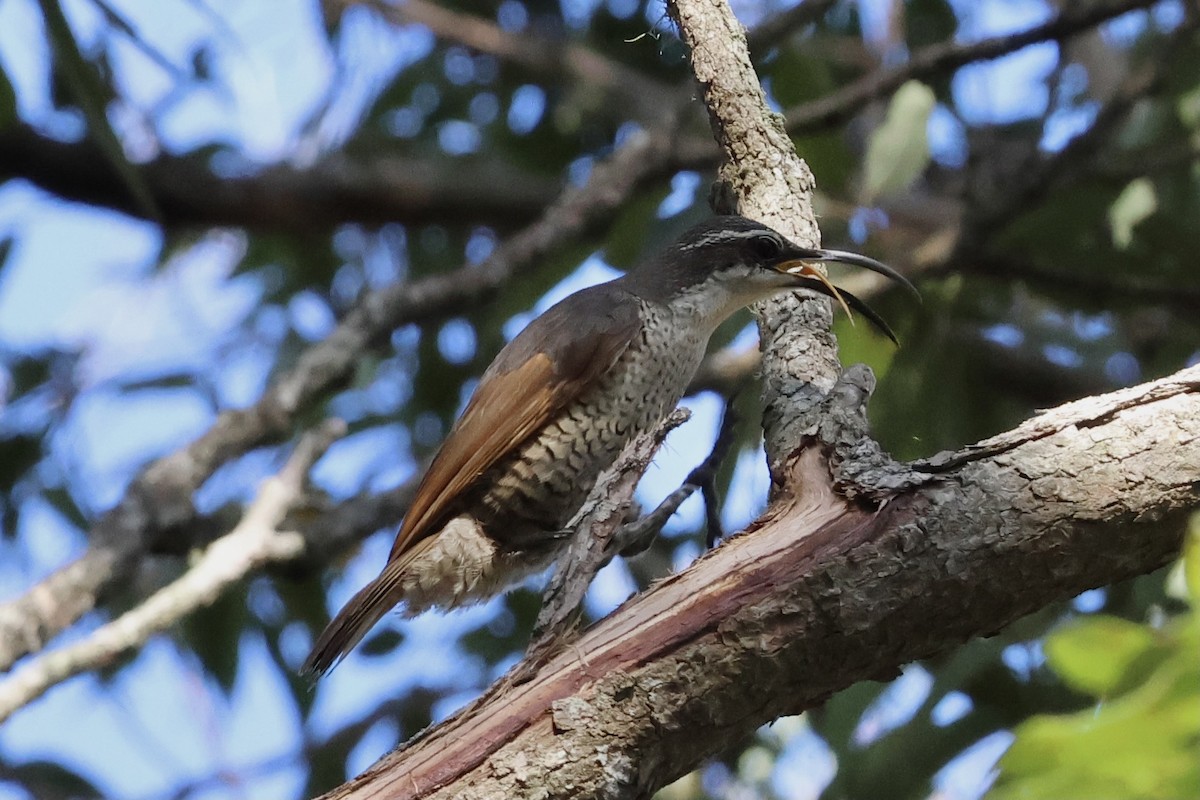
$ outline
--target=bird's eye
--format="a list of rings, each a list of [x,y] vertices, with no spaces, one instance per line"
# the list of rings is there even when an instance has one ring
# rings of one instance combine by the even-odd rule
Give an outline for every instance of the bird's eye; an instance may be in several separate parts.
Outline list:
[[[749,244],[756,257],[761,261],[768,262],[776,260],[783,253],[783,243],[779,237],[768,234],[761,234],[750,239]]]

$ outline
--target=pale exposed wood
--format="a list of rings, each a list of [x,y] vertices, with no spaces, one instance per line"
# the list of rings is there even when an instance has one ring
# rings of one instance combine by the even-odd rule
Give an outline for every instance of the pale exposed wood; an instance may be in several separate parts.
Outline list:
[[[669,577],[584,633],[577,646],[559,654],[529,682],[492,695],[434,729],[326,798],[614,798],[645,797],[736,738],[781,715],[799,712],[858,680],[891,676],[900,665],[990,633],[1049,602],[1159,567],[1176,553],[1188,512],[1200,505],[1200,366],[1165,380],[1063,407],[1005,435],[1003,447],[964,451],[964,458],[874,511],[851,507],[831,493],[824,456],[812,448],[794,462],[788,479],[801,493],[772,507],[754,530],[726,542],[681,574]]]

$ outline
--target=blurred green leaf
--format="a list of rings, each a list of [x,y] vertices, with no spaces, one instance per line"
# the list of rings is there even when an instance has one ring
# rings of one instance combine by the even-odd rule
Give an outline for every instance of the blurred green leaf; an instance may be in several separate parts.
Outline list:
[[[1145,662],[1158,654],[1158,643],[1154,632],[1146,626],[1109,616],[1097,616],[1079,620],[1069,626],[1050,635],[1045,642],[1045,651],[1048,663],[1068,685],[1077,690],[1096,697],[1106,697],[1116,692],[1131,680],[1144,679],[1146,675]]]
[[[873,704],[887,687],[886,683],[864,681],[836,694],[816,711],[810,713],[814,727],[835,750],[842,750],[851,746],[854,733],[864,712]]]
[[[90,521],[69,492],[63,488],[51,488],[43,491],[43,497],[48,502],[73,525],[80,531],[87,531]]]
[[[835,313],[835,333],[838,340],[840,356],[844,364],[865,363],[871,367],[877,379],[883,379],[889,370],[898,348],[868,321],[860,316],[848,318],[836,308]]]
[[[1063,797],[1130,800],[1195,797],[1200,785],[1200,657],[1200,613],[1195,607],[1156,630],[1111,618],[1087,619],[1053,635],[1047,643],[1048,663],[1068,681],[1085,686],[1095,694],[1110,692],[1116,696],[1078,714],[1034,716],[1017,728],[1015,741],[1000,763],[1000,778],[987,800],[1056,800]],[[1184,559],[1192,559],[1200,544],[1190,536]]]
[[[905,5],[905,19],[904,26],[907,42],[911,50],[940,43],[952,39],[958,27],[958,19],[952,6],[947,0],[910,0]]]
[[[827,59],[817,57],[802,48],[785,48],[765,69],[765,74],[770,77],[772,92],[779,103],[785,107],[816,99],[837,87],[837,77]],[[808,158],[808,153],[800,149],[801,156]]]
[[[1180,121],[1187,127],[1193,129],[1200,127],[1200,85],[1182,94],[1177,101],[1176,108]]]
[[[1018,727],[1014,744],[1001,760],[1001,777],[987,800],[1058,800],[1069,796],[1097,800],[1154,800],[1193,797],[1200,784],[1200,760],[1196,756],[1196,745],[1200,738],[1200,666],[1193,650],[1186,657],[1193,662],[1189,669],[1182,658],[1169,662],[1134,693],[1094,710],[1066,716],[1037,716]]]
[[[183,619],[180,625],[184,640],[223,690],[228,693],[232,692],[238,671],[241,636],[247,631],[259,629],[260,625],[248,611],[246,586],[244,582],[220,595],[211,605],[200,607]]]
[[[869,205],[882,196],[898,192],[906,188],[923,173],[930,160],[927,132],[927,123],[936,103],[933,91],[927,85],[911,79],[900,87],[892,98],[884,123],[872,133],[868,146],[864,170],[863,203]]]
[[[280,234],[261,233],[249,238],[245,254],[235,269],[234,275],[255,271],[264,279],[266,301],[284,302],[303,289],[326,285],[341,264],[331,249],[329,240],[323,237],[300,235],[285,236]],[[180,246],[191,246],[186,239]]]
[[[1200,608],[1200,511],[1192,515],[1185,538],[1183,556],[1172,571],[1168,578],[1166,590],[1171,597],[1189,604],[1193,609]]]
[[[1110,207],[1108,217],[1112,233],[1113,243],[1121,250],[1128,248],[1133,238],[1133,229],[1140,223],[1155,213],[1158,207],[1158,201],[1154,185],[1149,178],[1141,177],[1130,182]]]
[[[665,195],[663,191],[641,193],[628,203],[618,212],[605,240],[604,253],[607,262],[618,269],[628,270],[634,266],[651,251],[647,246],[647,238],[653,236],[656,229],[661,227],[656,224],[655,212]]]
[[[2,274],[15,243],[15,236],[7,235],[0,238],[0,274]],[[3,127],[3,120],[0,118],[0,127]],[[0,117],[2,116],[2,109],[0,109]],[[4,99],[0,96],[0,103]]]
[[[837,134],[812,134],[793,138],[793,142],[799,155],[805,159],[817,180],[818,192],[813,202],[819,205],[829,197],[847,197],[853,195],[852,182],[857,176],[860,168],[860,154],[852,148],[845,137]],[[825,237],[831,233],[823,223],[822,232]]]

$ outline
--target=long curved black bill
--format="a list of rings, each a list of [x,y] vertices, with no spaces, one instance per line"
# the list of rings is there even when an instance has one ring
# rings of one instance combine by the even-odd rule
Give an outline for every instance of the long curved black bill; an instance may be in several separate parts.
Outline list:
[[[869,257],[847,251],[819,249],[797,248],[797,252],[791,256],[791,261],[807,261],[836,262],[864,268],[882,275],[900,284],[920,301],[920,293],[910,281],[894,269],[883,263]]]
[[[885,321],[864,302],[850,293],[837,288],[823,273],[811,266],[812,262],[837,262],[861,267],[882,275],[899,283],[920,301],[920,293],[903,275],[887,265],[866,256],[846,251],[802,248],[794,248],[787,259],[779,264],[777,268],[800,279],[803,286],[836,300],[846,312],[853,324],[851,309],[859,312],[894,343],[899,344],[897,338]]]
[[[838,288],[836,299],[864,316],[882,333],[899,347],[899,342],[895,334],[883,318],[863,301],[847,291]],[[828,294],[823,283],[820,287],[812,286],[817,292]]]
[[[806,288],[827,296],[838,302],[846,312],[853,325],[852,309],[862,314],[895,344],[899,345],[897,337],[881,316],[872,309],[863,301],[852,294],[833,285],[827,277],[806,262],[788,262],[795,265],[788,268],[788,264],[782,265],[785,271],[797,278],[800,282],[797,288]]]

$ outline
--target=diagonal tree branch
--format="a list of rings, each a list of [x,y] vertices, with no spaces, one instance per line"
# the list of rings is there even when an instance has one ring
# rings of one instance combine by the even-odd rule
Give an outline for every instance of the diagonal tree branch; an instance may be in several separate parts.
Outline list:
[[[834,692],[857,681],[893,675],[901,665],[953,648],[968,638],[988,635],[1027,613],[1091,588],[1157,569],[1176,554],[1191,510],[1200,507],[1200,366],[1159,381],[1055,409],[981,447],[945,458],[938,472],[874,512],[851,504],[820,488],[829,474],[824,455],[813,449],[792,464],[789,482],[818,488],[772,505],[751,531],[733,538],[679,574],[666,579],[584,632],[575,647],[558,655],[530,682],[493,696],[426,732],[326,798],[436,799],[523,796],[533,787],[548,798],[645,797],[772,719],[814,707]]]
[[[54,686],[75,675],[105,666],[127,651],[139,647],[153,635],[167,629],[197,608],[210,605],[230,586],[267,563],[296,557],[304,548],[303,536],[285,527],[285,518],[303,497],[308,471],[330,445],[346,431],[342,421],[328,421],[303,437],[281,473],[265,481],[238,526],[212,544],[186,573],[127,613],[87,635],[83,640],[30,661],[0,682],[0,722]]]
[[[835,125],[870,101],[888,95],[908,80],[925,79],[938,74],[946,74],[967,64],[994,59],[1036,43],[1062,40],[1134,10],[1148,8],[1158,0],[1101,0],[1091,3],[1068,3],[1060,14],[1045,23],[1020,32],[992,37],[970,44],[951,41],[928,46],[918,51],[904,64],[872,73],[827,96],[785,110],[789,131],[796,132]]]
[[[383,0],[326,0],[326,6],[368,5],[394,24],[420,24],[440,39],[457,43],[477,51],[490,54],[522,68],[546,83],[556,83],[565,79],[590,94],[599,95],[595,104],[616,109],[644,124],[658,124],[665,111],[677,103],[677,89],[579,43],[535,34],[510,32],[479,16],[453,11],[428,0],[405,0],[398,2]]]

